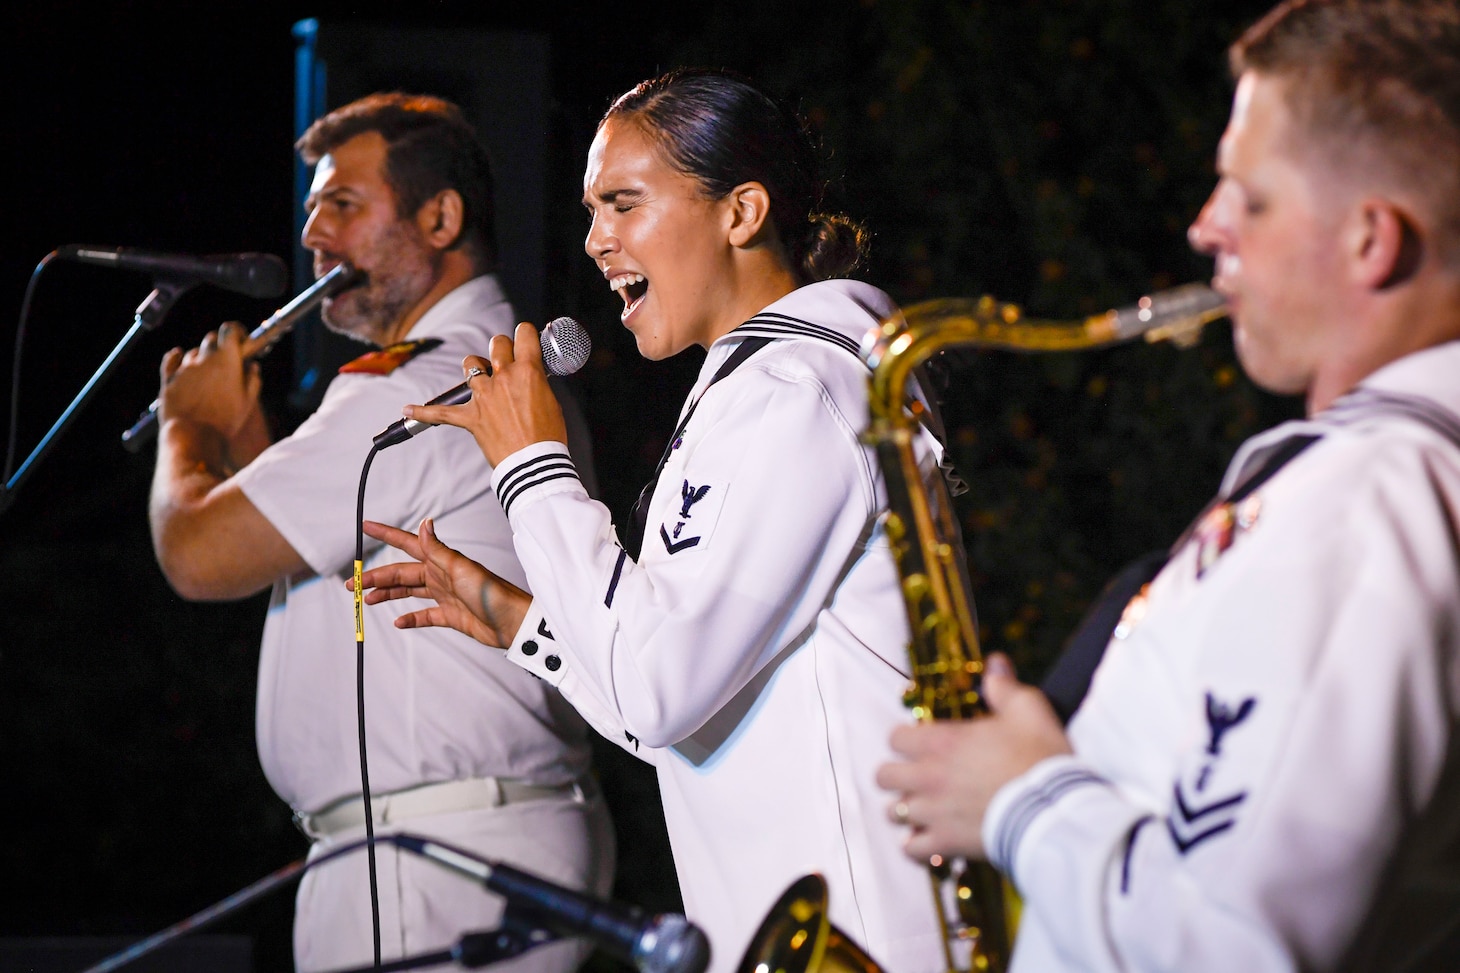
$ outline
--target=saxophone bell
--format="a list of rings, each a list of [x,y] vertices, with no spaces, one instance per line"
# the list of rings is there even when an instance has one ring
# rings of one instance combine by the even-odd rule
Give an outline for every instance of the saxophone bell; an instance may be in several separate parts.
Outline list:
[[[819,874],[808,874],[794,881],[767,914],[742,958],[737,973],[881,973],[880,967],[849,937],[828,920],[828,890],[825,880]]]

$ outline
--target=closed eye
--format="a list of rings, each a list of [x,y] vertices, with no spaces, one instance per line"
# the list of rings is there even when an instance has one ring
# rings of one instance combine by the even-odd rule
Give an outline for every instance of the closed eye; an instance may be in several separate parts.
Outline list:
[[[612,206],[616,212],[626,212],[643,201],[644,195],[641,191],[630,189],[621,189],[611,191],[601,194],[599,198],[602,203]]]
[[[307,198],[304,205],[306,214],[311,214],[317,209],[323,207],[335,213],[343,213],[357,206],[357,200],[352,196],[341,193],[331,193],[322,196]]]

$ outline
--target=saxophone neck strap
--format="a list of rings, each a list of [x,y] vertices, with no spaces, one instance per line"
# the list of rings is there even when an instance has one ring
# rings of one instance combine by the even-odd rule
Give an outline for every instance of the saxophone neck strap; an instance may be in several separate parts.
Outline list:
[[[1093,675],[1128,605],[1162,570],[1174,552],[1183,546],[1210,510],[1220,504],[1236,504],[1254,493],[1297,456],[1320,439],[1320,435],[1306,434],[1287,439],[1269,453],[1257,467],[1243,476],[1229,495],[1216,497],[1170,549],[1148,552],[1127,565],[1108,583],[1064,645],[1058,657],[1040,686],[1063,721],[1068,722],[1078,708],[1089,688]]]

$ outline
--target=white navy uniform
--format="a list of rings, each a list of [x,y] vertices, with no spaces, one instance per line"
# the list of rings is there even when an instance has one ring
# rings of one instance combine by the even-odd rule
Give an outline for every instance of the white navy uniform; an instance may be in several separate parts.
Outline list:
[[[997,792],[985,819],[984,837],[994,862],[1012,875],[1026,906],[1012,967],[1016,971],[1111,970],[1258,971],[1335,969],[1361,923],[1396,846],[1431,801],[1460,721],[1460,347],[1453,341],[1390,363],[1315,418],[1282,425],[1243,444],[1223,483],[1223,496],[1277,448],[1297,435],[1321,436],[1231,511],[1230,521],[1208,517],[1151,584],[1143,611],[1128,610],[1069,729],[1075,755],[1045,761]]]
[[[494,475],[535,600],[507,657],[555,685],[600,732],[656,767],[685,910],[710,936],[713,973],[732,972],[763,916],[795,877],[819,871],[830,885],[830,918],[893,973],[940,970],[941,948],[926,870],[906,858],[874,779],[894,725],[911,719],[900,701],[908,679],[906,615],[891,554],[878,518],[886,492],[873,453],[857,438],[867,425],[867,370],[854,352],[867,331],[895,309],[887,295],[861,282],[825,281],[797,289],[712,345],[689,400],[699,402],[656,482],[638,563],[625,555],[606,510],[584,492],[560,443],[537,443],[503,460]],[[707,391],[711,379],[747,336],[775,337]],[[919,448],[931,476],[936,474],[935,441],[926,436]]]
[[[439,339],[441,344],[385,374],[340,374],[331,382],[320,408],[293,434],[270,447],[235,477],[246,496],[310,566],[302,575],[276,582],[263,636],[256,721],[260,759],[272,787],[298,812],[316,812],[360,798],[353,596],[343,585],[353,568],[358,483],[373,436],[400,416],[401,406],[424,401],[461,382],[461,358],[484,351],[493,335],[511,334],[516,320],[494,276],[479,276],[443,297],[410,332],[410,340]],[[394,618],[430,604],[414,598],[365,607],[365,711],[372,796],[465,780],[488,781],[474,787],[461,807],[464,789],[420,791],[410,799],[449,808],[377,827],[377,834],[399,829],[434,836],[494,859],[506,860],[558,882],[605,893],[611,884],[613,849],[607,814],[591,788],[581,799],[572,784],[584,778],[590,759],[585,726],[573,709],[545,685],[505,662],[500,654],[448,629],[396,630]],[[471,435],[443,427],[378,454],[367,482],[365,516],[412,529],[426,516],[434,517],[440,538],[516,584],[527,583],[511,547],[511,531],[491,489],[491,473]],[[462,933],[496,926],[502,903],[494,896],[427,861],[400,858],[393,849],[377,850],[384,958],[451,946]],[[363,851],[307,873],[299,892],[295,927],[296,966],[305,971],[369,964],[373,955],[367,870]],[[517,961],[525,970],[568,971],[581,959],[581,949],[553,947]],[[492,786],[492,779],[562,792],[561,796],[514,802],[511,793]],[[363,815],[356,826],[314,842],[313,856],[364,835]],[[366,568],[390,561],[395,552],[368,539]],[[508,802],[493,808],[492,793],[508,793]]]

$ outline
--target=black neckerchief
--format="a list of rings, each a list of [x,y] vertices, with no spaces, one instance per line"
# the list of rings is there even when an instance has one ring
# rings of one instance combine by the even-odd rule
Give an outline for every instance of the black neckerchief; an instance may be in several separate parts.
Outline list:
[[[633,506],[625,535],[621,539],[624,550],[637,562],[641,550],[647,523],[649,505],[660,476],[676,444],[680,439],[699,402],[712,386],[727,376],[758,350],[774,339],[768,336],[758,336],[744,339],[716,372],[699,396],[691,403],[669,440],[653,475],[641,491]]]

